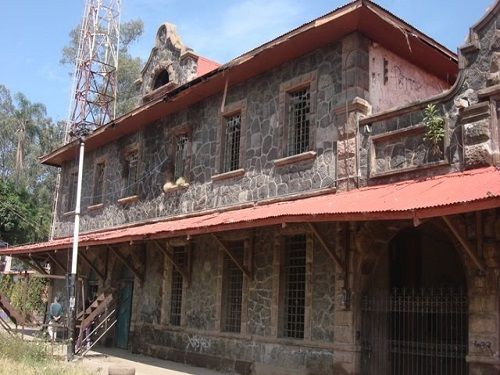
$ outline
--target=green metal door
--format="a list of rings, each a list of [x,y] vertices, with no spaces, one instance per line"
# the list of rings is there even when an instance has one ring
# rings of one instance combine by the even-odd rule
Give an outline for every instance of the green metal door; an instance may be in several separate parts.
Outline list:
[[[116,347],[124,349],[127,349],[128,345],[128,339],[131,316],[132,303],[133,285],[133,281],[123,281],[119,293],[119,298],[117,312],[116,337]]]

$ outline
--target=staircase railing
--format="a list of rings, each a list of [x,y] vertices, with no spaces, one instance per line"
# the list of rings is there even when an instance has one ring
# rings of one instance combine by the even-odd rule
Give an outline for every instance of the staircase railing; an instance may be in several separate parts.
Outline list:
[[[75,353],[79,354],[83,356],[112,329],[116,322],[116,313],[115,302],[111,292],[107,292],[100,295],[85,311],[78,314],[77,318],[80,323],[76,325],[79,330],[78,338],[75,345]]]

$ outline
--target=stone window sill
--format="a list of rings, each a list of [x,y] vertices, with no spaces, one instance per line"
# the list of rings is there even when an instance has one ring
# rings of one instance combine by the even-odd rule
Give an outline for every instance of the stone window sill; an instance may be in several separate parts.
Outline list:
[[[117,202],[120,204],[124,204],[122,205],[129,204],[135,202],[139,199],[139,196],[137,195],[134,195],[130,196],[118,199]]]
[[[189,187],[189,183],[186,183],[181,185],[177,185],[167,186],[169,187],[164,186],[163,189],[164,193],[171,193],[182,190],[186,189]]]
[[[309,151],[286,157],[279,159],[275,159],[274,162],[275,167],[283,167],[292,164],[298,163],[304,161],[314,160],[316,157],[317,153],[314,151]]]
[[[218,181],[227,179],[236,178],[242,177],[245,173],[245,169],[241,168],[236,170],[235,170],[218,174],[214,175],[211,177],[212,181]]]
[[[63,217],[67,217],[75,215],[75,211],[73,209],[72,211],[68,211],[64,213],[63,212]]]
[[[87,207],[87,211],[95,211],[100,209],[105,205],[102,203],[97,204],[91,205]]]
[[[429,169],[442,166],[449,165],[449,163],[446,159],[438,161],[427,163],[421,165],[409,167],[398,169],[391,170],[383,172],[374,173],[370,174],[369,178],[378,178],[396,175],[398,174],[402,174],[415,171]]]

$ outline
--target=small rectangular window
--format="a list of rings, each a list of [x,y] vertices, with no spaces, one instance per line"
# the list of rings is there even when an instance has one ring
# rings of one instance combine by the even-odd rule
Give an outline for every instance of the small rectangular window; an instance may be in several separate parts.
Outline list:
[[[78,172],[74,171],[71,171],[68,177],[68,198],[66,206],[66,212],[75,211],[76,201],[77,186],[78,180]]]
[[[177,137],[176,141],[175,150],[175,155],[174,178],[174,182],[181,177],[185,177],[185,171],[187,159],[188,155],[187,156],[188,143],[189,139],[186,135],[182,135]]]
[[[170,324],[177,326],[181,325],[182,303],[183,278],[181,273],[174,267],[172,270],[171,295],[170,312]],[[173,257],[175,262],[182,267],[184,267],[186,263],[186,251],[184,246],[178,246],[173,248]]]
[[[103,201],[104,177],[105,175],[105,164],[106,163],[102,162],[96,165],[95,172],[94,181],[93,196],[93,200],[92,202],[94,205],[102,203]]]
[[[283,333],[283,337],[302,339],[304,338],[305,308],[306,270],[306,235],[297,235],[285,238],[284,264],[283,265],[284,279]]]
[[[300,90],[288,93],[288,140],[287,157],[305,152],[309,150],[310,116],[310,91],[308,87]]]
[[[136,195],[138,190],[138,152],[139,151],[135,150],[130,152],[126,155],[126,162],[125,181],[124,196],[126,197]]]
[[[225,118],[225,136],[223,162],[223,171],[227,172],[239,169],[240,165],[240,160],[239,156],[240,152],[240,143],[241,121],[241,114],[239,113]]]
[[[227,332],[232,332],[239,333],[241,329],[242,297],[243,283],[243,273],[240,269],[226,253],[224,257],[223,274],[223,330]],[[244,242],[242,241],[234,242],[229,244],[232,253],[238,261],[243,262],[244,256]]]

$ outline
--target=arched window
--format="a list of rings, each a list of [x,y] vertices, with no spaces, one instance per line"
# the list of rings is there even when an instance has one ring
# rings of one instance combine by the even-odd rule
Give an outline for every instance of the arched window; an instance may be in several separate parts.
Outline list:
[[[168,83],[169,81],[169,75],[167,71],[168,70],[162,70],[156,77],[155,81],[154,82],[153,89],[156,89]]]

